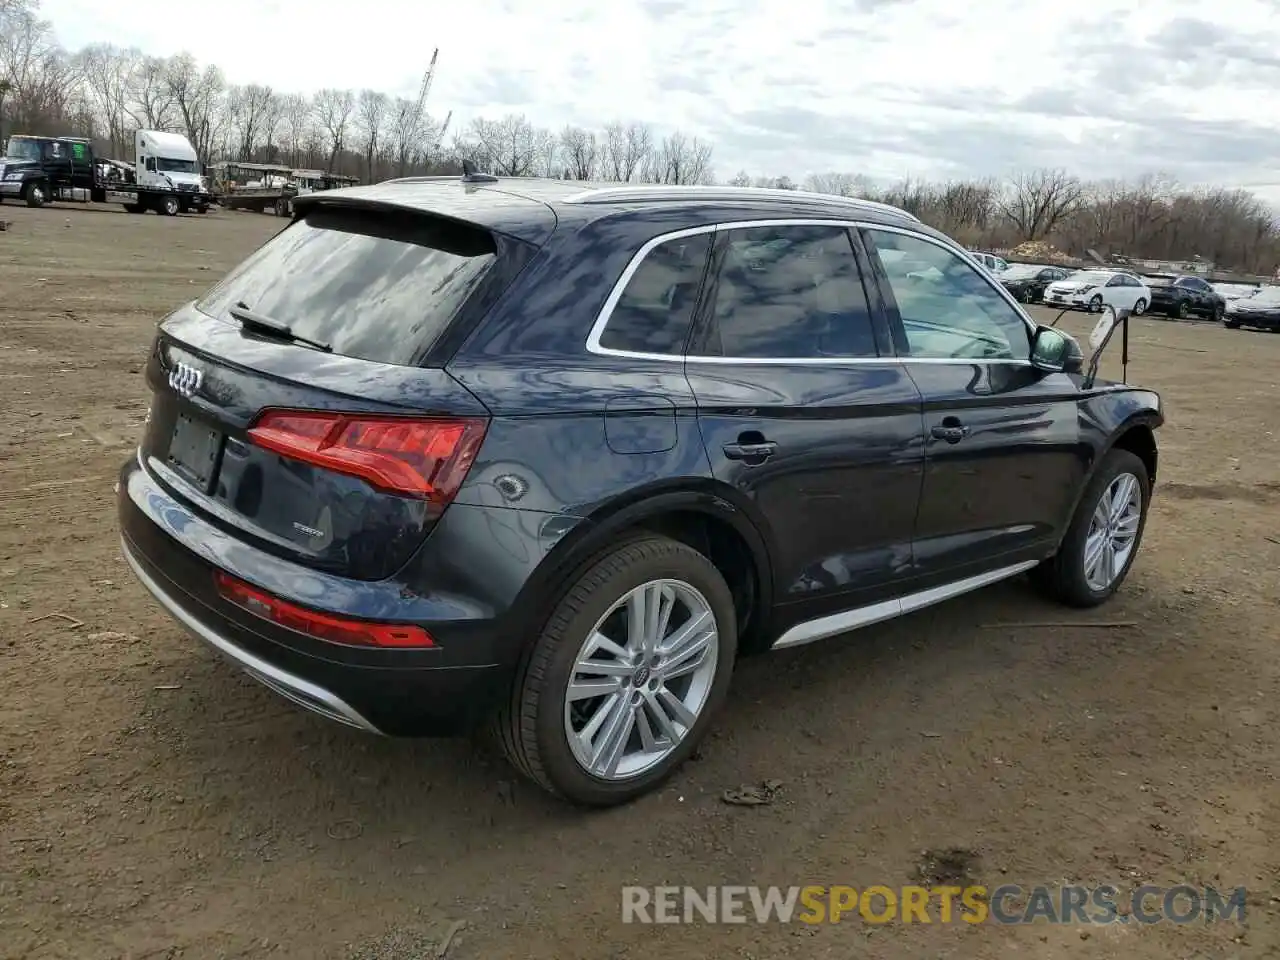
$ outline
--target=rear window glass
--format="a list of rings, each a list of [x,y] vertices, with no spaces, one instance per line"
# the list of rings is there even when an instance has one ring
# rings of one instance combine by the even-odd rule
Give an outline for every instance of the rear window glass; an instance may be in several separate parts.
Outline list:
[[[603,348],[658,354],[681,354],[689,330],[711,242],[712,235],[708,232],[664,241],[649,251],[628,282],[610,315],[599,342]]]
[[[318,209],[280,232],[237,268],[196,305],[201,311],[231,323],[238,323],[227,311],[240,301],[254,312],[289,326],[295,335],[328,343],[338,355],[409,366],[429,348],[474,293],[497,256],[489,233],[445,220],[416,216],[397,217],[356,211]]]

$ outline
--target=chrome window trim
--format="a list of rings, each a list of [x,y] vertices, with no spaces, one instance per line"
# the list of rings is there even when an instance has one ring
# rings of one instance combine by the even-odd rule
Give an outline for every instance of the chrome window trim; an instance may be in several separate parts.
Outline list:
[[[630,281],[649,253],[663,242],[720,231],[769,227],[810,226],[830,226],[848,229],[870,229],[899,234],[930,243],[964,260],[1013,310],[1026,325],[1032,338],[1038,327],[1006,289],[993,277],[963,248],[905,227],[845,218],[773,218],[724,222],[668,232],[650,239],[632,256],[599,312],[585,341],[588,353],[620,358],[683,363],[751,365],[817,365],[821,366],[880,365],[906,363],[921,364],[972,365],[979,363],[1030,366],[1031,359],[997,359],[935,358],[895,356],[835,358],[827,357],[801,358],[744,358],[652,353],[603,347],[600,342],[612,313]]]

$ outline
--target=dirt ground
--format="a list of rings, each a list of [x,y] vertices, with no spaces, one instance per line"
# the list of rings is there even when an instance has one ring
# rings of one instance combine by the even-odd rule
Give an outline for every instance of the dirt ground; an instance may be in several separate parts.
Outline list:
[[[1159,482],[1142,554],[1120,596],[1099,612],[1053,609],[1015,582],[836,640],[742,663],[728,707],[703,751],[663,791],[623,809],[588,815],[543,798],[490,753],[466,741],[391,742],[349,731],[285,704],[186,637],[135,584],[119,556],[112,491],[115,472],[135,442],[148,401],[139,371],[157,320],[198,293],[281,225],[255,213],[169,218],[88,209],[0,207],[11,228],[0,235],[0,958],[316,958],[406,960],[434,957],[451,928],[448,958],[763,958],[1248,957],[1278,954],[1280,873],[1280,336],[1149,319],[1134,322],[1130,378],[1163,391],[1167,407]],[[911,884],[929,850],[968,850],[977,883],[1187,884],[1250,889],[1245,924],[1062,926],[803,924],[642,926],[620,922],[623,884]],[[771,805],[739,808],[722,802],[724,790],[767,778],[782,784]],[[1089,322],[1077,316],[1064,325],[1082,335]]]

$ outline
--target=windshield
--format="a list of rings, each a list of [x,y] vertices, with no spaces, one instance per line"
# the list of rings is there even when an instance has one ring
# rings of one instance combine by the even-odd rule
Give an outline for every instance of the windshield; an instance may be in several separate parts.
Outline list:
[[[195,173],[199,172],[196,161],[158,157],[156,158],[156,167],[159,172]]]
[[[1078,271],[1067,278],[1068,281],[1099,285],[1107,283],[1111,278],[1112,274],[1098,271]]]
[[[330,344],[336,354],[398,365],[411,365],[454,319],[478,287],[497,256],[493,237],[483,229],[425,217],[406,221],[367,213],[318,209],[278,233],[196,305],[202,312],[235,323],[228,309],[241,300],[250,309],[291,328],[295,335]]]
[[[38,142],[18,137],[11,137],[8,142],[5,156],[9,159],[31,160],[38,161],[40,157],[40,150]]]

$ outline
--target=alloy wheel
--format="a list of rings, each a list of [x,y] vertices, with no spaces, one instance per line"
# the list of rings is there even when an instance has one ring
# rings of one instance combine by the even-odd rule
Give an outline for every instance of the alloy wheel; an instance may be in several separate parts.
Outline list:
[[[703,594],[682,580],[664,579],[645,582],[616,601],[596,624],[578,651],[564,696],[564,731],[575,760],[590,775],[608,781],[626,780],[646,772],[669,756],[694,727],[711,694],[719,653],[719,635],[715,615]]]
[[[1125,569],[1135,549],[1142,513],[1142,489],[1137,477],[1128,472],[1117,475],[1105,488],[1094,510],[1085,542],[1084,557],[1084,577],[1091,589],[1098,592],[1108,590]]]

